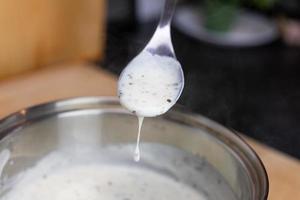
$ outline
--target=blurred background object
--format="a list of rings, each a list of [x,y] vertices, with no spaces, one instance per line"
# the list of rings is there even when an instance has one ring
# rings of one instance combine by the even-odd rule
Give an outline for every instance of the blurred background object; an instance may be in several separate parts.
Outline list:
[[[95,60],[103,56],[104,39],[105,29],[105,0],[43,0],[45,1],[33,0],[20,1],[12,0],[4,0],[0,2],[0,23],[1,27],[0,40],[0,78],[28,70],[46,66],[60,62],[67,61],[82,60],[80,59]]]
[[[295,46],[300,46],[300,22],[299,20],[284,18],[286,17],[283,17],[278,20],[279,27],[281,31],[284,40],[288,45]]]
[[[175,17],[174,26],[182,32],[198,40],[218,45],[228,46],[245,47],[258,46],[270,43],[278,38],[278,30],[275,21],[264,16],[248,10],[243,10],[237,7],[231,6],[224,6],[218,10],[212,9],[213,5],[208,5],[209,8],[203,8],[203,9],[191,6],[186,6],[179,9]]]

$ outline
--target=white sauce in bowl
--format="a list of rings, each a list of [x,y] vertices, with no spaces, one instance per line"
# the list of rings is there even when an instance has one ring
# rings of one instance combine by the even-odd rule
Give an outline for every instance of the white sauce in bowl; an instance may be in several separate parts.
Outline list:
[[[84,158],[75,158],[77,156],[56,152],[45,157],[34,167],[18,175],[17,180],[10,190],[0,198],[2,200],[142,200],[151,200],[155,199],[168,200],[184,199],[193,200],[207,200],[204,196],[196,190],[168,176],[149,169],[125,164],[105,162],[89,161]]]

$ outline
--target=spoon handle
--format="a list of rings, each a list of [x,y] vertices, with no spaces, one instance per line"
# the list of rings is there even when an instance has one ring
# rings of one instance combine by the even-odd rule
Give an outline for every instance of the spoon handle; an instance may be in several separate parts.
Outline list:
[[[170,25],[175,9],[177,1],[178,0],[165,0],[164,9],[163,7],[163,12],[162,12],[159,24],[159,28],[162,28],[166,26],[166,25]]]
[[[178,0],[165,0],[164,8],[163,9],[160,20],[155,32],[150,40],[144,49],[155,54],[176,58],[171,39],[171,33],[170,29],[171,25],[171,21],[174,13],[177,1]]]

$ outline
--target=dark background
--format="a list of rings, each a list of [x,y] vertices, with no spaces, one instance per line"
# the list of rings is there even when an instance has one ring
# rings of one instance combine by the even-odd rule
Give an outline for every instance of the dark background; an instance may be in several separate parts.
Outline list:
[[[182,64],[186,79],[185,88],[181,97],[179,103],[226,126],[237,130],[245,134],[296,157],[300,158],[300,48],[287,46],[279,39],[271,43],[260,47],[242,48],[223,47],[201,42],[187,36],[173,28],[172,35],[175,50],[178,59]],[[146,44],[155,30],[157,19],[143,23],[138,23],[136,19],[134,1],[125,1],[120,5],[119,1],[110,1],[110,13],[108,19],[108,36],[105,62],[100,64],[118,75],[126,65]],[[278,6],[268,13],[281,12],[296,18],[300,6],[292,0]],[[117,12],[120,17],[115,17]]]

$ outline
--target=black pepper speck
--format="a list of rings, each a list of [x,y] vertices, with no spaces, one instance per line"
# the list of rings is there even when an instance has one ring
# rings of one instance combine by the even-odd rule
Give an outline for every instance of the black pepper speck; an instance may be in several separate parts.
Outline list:
[[[123,93],[121,92],[119,92],[118,97],[120,98],[121,97]]]

